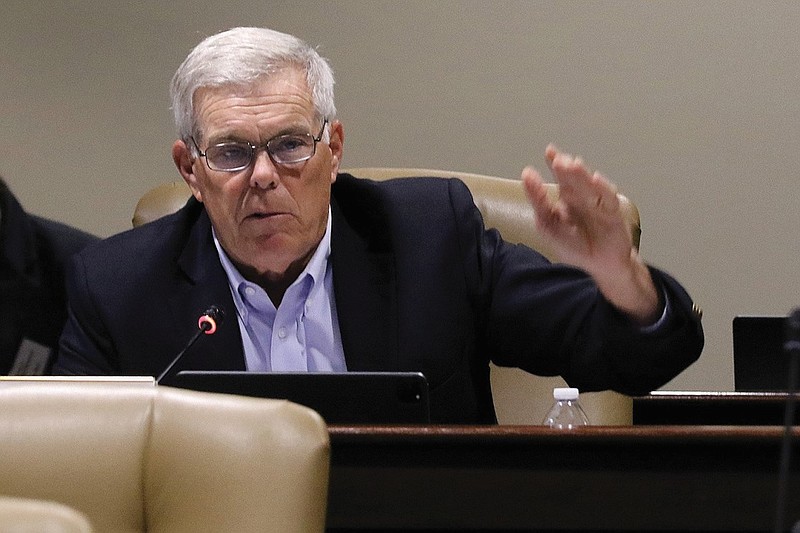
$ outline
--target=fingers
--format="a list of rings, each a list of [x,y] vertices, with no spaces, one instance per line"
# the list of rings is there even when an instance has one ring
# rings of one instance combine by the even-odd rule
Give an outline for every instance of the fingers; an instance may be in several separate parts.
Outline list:
[[[618,210],[620,205],[617,187],[598,172],[595,172],[592,177],[592,188],[597,194],[596,203],[596,207],[602,210],[610,212],[614,212]]]
[[[522,172],[522,179],[528,199],[535,206],[544,203],[546,199],[546,188],[542,179],[538,172],[533,167],[525,167]]]
[[[592,208],[610,212],[616,211],[619,207],[618,189],[614,184],[609,181],[601,174],[595,171],[588,179],[578,186],[573,183],[573,187],[580,187],[579,189],[573,190],[576,201],[583,203],[588,208]]]
[[[522,180],[527,197],[533,208],[538,226],[547,226],[552,224],[558,217],[558,206],[548,193],[548,188],[537,171],[531,167],[524,167],[522,174]]]
[[[540,175],[532,168],[528,167],[521,173],[528,198],[535,211],[536,226],[552,245],[558,260],[586,270],[597,280],[601,288],[610,286],[608,281],[618,279],[620,270],[629,267],[632,247],[629,225],[624,218],[615,185],[598,172],[590,170],[582,159],[560,151],[553,145],[549,145],[545,151],[546,162],[558,185],[558,197],[551,197],[548,193],[549,187],[544,184]]]
[[[551,165],[553,160],[559,152],[557,148],[553,143],[549,143],[545,150],[545,158],[549,168]]]
[[[614,211],[619,208],[619,203],[616,186],[599,173],[590,171],[582,159],[560,151],[552,144],[546,148],[545,157],[552,173],[559,185],[561,199],[573,210],[584,213],[588,210]]]

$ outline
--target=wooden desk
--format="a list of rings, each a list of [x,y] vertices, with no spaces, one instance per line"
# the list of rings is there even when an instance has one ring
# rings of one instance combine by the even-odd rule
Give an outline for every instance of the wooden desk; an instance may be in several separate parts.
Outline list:
[[[332,463],[328,523],[330,530],[543,531],[768,531],[773,528],[782,430],[778,427],[693,427],[689,426],[591,427],[565,433],[538,426],[445,427],[335,427],[331,427]],[[800,518],[800,467],[800,448],[795,444],[787,524]]]

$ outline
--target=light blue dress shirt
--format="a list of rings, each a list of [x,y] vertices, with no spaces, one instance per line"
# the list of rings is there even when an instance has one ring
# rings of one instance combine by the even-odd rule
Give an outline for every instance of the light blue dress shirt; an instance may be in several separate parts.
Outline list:
[[[329,208],[326,230],[322,239],[305,269],[289,287],[277,309],[262,287],[245,279],[233,264],[213,233],[214,242],[227,277],[237,312],[238,323],[242,338],[247,371],[278,372],[300,371],[319,372],[328,371],[345,372],[346,368],[333,291],[332,270],[330,261],[332,216]]]

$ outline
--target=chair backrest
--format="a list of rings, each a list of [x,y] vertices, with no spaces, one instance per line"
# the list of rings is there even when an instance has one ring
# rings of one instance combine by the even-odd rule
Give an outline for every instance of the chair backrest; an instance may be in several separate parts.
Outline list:
[[[285,401],[190,391],[161,386],[142,387],[100,382],[0,384],[0,495],[57,502],[84,514],[96,531],[139,532],[185,532],[196,531],[323,532],[325,524],[330,453],[328,432],[322,418],[310,409]]]
[[[461,178],[470,190],[487,226],[497,228],[507,241],[525,244],[538,251],[551,260],[555,259],[553,251],[535,227],[534,214],[525,194],[520,180],[447,170],[389,167],[366,167],[343,170],[358,177],[379,180],[422,176]],[[496,410],[501,423],[538,424],[543,420],[552,401],[552,388],[566,385],[561,378],[545,378],[531,375],[517,369],[492,366],[492,384]],[[188,187],[182,181],[156,186],[142,197],[136,207],[133,218],[134,227],[175,211],[184,205],[190,194]],[[631,398],[612,392],[581,394],[581,401],[593,424],[612,425],[630,425],[632,420],[632,403]],[[626,196],[619,194],[624,215],[628,221],[634,246],[639,247],[641,235],[640,215],[636,206]],[[558,196],[558,185],[549,184],[549,194]]]
[[[0,531],[8,533],[92,533],[94,530],[85,515],[65,505],[52,501],[0,496]]]
[[[181,208],[187,201],[192,194],[187,184],[181,180],[160,184],[147,191],[139,200],[136,205],[132,219],[132,226],[136,227],[175,212]]]

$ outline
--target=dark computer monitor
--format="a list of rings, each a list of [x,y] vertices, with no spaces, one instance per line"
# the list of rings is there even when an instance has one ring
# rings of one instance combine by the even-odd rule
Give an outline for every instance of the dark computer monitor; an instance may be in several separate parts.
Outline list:
[[[341,373],[323,372],[269,372],[265,373],[236,371],[181,371],[165,385],[202,391],[235,394],[258,397],[285,399],[314,409],[330,424],[426,424],[430,422],[428,383],[423,374],[416,372],[345,372]]]
[[[732,322],[734,369],[734,387],[736,391],[786,391],[789,386],[789,358],[783,347],[785,338],[786,316],[736,316]]]

